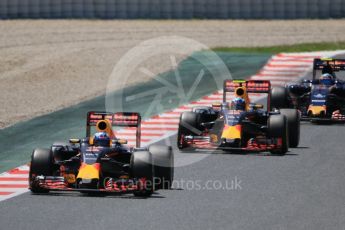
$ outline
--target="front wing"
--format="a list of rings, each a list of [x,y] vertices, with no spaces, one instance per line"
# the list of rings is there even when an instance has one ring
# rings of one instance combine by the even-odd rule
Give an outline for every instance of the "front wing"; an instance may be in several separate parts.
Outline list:
[[[31,183],[35,183],[39,187],[51,191],[58,191],[81,192],[88,192],[93,193],[97,192],[104,193],[132,193],[135,191],[140,191],[145,189],[144,185],[145,183],[141,179],[137,180],[129,180],[121,181],[121,183],[117,183],[114,181],[109,180],[100,188],[83,188],[71,187],[71,185],[67,183],[64,177],[56,176],[36,176]]]
[[[301,117],[301,121],[306,121],[318,123],[345,123],[345,115],[344,115],[340,113],[333,113],[331,117],[319,117],[303,116]]]
[[[208,136],[188,136],[190,137],[185,137],[185,142],[187,146],[187,148],[194,149],[203,149],[216,150],[233,151],[256,152],[262,152],[274,150],[279,149],[282,147],[282,139],[280,138],[256,138],[249,141],[247,143],[245,147],[234,147],[228,146],[225,144],[214,143],[212,142],[210,137]]]

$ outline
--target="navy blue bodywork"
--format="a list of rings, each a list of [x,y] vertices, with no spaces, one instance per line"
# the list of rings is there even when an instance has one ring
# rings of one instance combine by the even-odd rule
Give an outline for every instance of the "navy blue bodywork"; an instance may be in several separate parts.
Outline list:
[[[313,71],[312,80],[304,79],[297,83],[289,84],[285,86],[287,100],[284,104],[284,107],[298,109],[301,113],[303,120],[318,121],[342,121],[345,116],[345,82],[337,78],[336,72],[345,71],[345,59],[335,59],[329,58],[323,59],[315,58],[313,64]],[[325,111],[317,117],[310,113],[310,107],[314,106],[325,107]],[[326,85],[317,77],[324,74],[328,74],[333,77]],[[277,109],[281,108],[276,106]]]

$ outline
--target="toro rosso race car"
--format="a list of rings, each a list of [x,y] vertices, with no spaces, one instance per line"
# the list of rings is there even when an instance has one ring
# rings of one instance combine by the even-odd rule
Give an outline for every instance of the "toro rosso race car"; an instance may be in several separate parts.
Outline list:
[[[45,193],[51,191],[79,191],[83,193],[92,193],[96,192],[113,193],[132,193],[136,196],[141,196],[146,197],[151,195],[155,189],[169,189],[172,183],[174,171],[173,155],[171,147],[165,146],[152,145],[147,148],[140,148],[141,122],[141,116],[137,113],[119,113],[97,112],[88,112],[87,117],[86,139],[70,139],[68,143],[56,143],[52,145],[50,149],[35,149],[32,153],[29,176],[29,189],[34,193]],[[136,147],[127,147],[127,141],[116,137],[112,126],[124,126],[136,129]],[[90,134],[95,129],[95,135]]]
[[[285,87],[276,87],[272,89],[272,98],[271,105],[275,108],[295,108],[299,110],[302,116],[301,119],[306,121],[319,122],[325,121],[336,122],[345,122],[345,82],[337,78],[335,72],[344,71],[345,74],[345,59],[314,59],[313,68],[313,75],[312,80],[304,79],[298,83],[286,85]]]
[[[297,147],[299,143],[300,119],[299,112],[294,109],[284,109],[280,111],[270,111],[270,95],[271,85],[269,81],[246,80],[226,80],[224,84],[223,103],[219,104],[215,104],[211,107],[196,107],[190,112],[185,112],[181,114],[179,124],[177,145],[180,150],[201,149],[219,149],[232,152],[235,151],[249,151],[253,152],[268,151],[274,154],[283,155],[288,151],[288,147]],[[261,96],[265,97],[267,93],[267,104],[265,110],[263,104],[252,103],[250,99],[251,95],[256,97]],[[234,98],[229,104],[228,100],[229,96]]]

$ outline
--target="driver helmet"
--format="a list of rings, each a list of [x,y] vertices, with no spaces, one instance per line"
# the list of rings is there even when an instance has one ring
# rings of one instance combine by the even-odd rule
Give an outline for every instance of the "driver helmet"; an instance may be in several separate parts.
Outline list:
[[[320,80],[320,84],[321,84],[329,86],[334,84],[334,78],[331,74],[327,73],[323,74],[322,74],[319,80]]]
[[[244,111],[246,107],[246,103],[244,99],[242,98],[236,97],[238,98],[234,98],[231,103],[231,109],[236,110],[242,110]]]
[[[106,147],[110,146],[110,139],[109,135],[105,132],[97,132],[96,134],[95,132],[94,139],[94,145],[97,146],[101,146]]]

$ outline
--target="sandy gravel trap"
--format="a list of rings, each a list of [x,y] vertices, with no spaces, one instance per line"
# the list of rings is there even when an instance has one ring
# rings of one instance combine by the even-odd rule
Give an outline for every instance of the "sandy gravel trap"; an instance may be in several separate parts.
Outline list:
[[[128,50],[145,40],[161,36],[172,35],[185,36],[196,40],[210,47],[221,46],[262,46],[311,42],[336,41],[345,41],[345,20],[273,21],[247,21],[215,20],[165,21],[133,20],[129,21],[55,20],[19,20],[15,21],[0,21],[0,82],[0,105],[0,128],[6,127],[21,120],[25,120],[66,107],[96,96],[104,94],[108,79],[115,65]],[[142,65],[156,74],[172,68],[169,54],[151,58],[145,61]],[[151,77],[138,71],[127,84],[133,84],[146,81]],[[178,61],[185,57],[181,56],[176,60]]]

